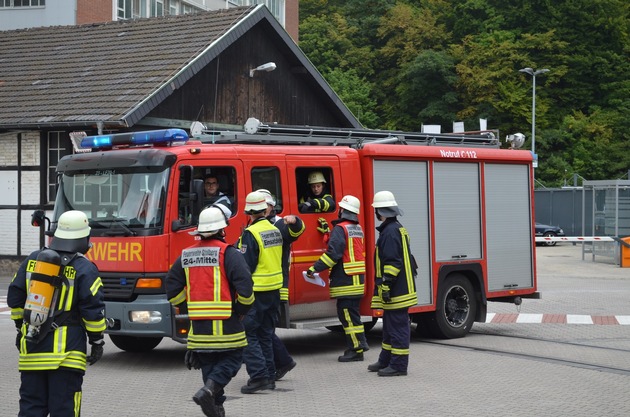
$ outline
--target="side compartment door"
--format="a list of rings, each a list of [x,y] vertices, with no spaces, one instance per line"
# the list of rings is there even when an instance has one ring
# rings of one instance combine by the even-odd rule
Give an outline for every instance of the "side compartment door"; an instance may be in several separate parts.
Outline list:
[[[385,190],[391,191],[395,196],[397,202],[404,213],[399,219],[409,234],[411,241],[411,250],[418,264],[418,274],[416,278],[416,285],[419,305],[430,305],[432,301],[432,283],[429,204],[428,199],[429,193],[427,168],[428,164],[426,161],[395,161],[375,160],[373,164],[374,180],[374,192]]]
[[[480,181],[479,163],[433,162],[435,242],[436,262],[449,262],[482,259],[482,251]]]
[[[486,219],[485,223],[486,229],[488,291],[502,291],[514,289],[532,288],[534,284],[532,230],[531,220],[532,216],[531,208],[529,174],[528,166],[522,165],[491,163],[485,163],[484,177],[486,206],[485,213]]]

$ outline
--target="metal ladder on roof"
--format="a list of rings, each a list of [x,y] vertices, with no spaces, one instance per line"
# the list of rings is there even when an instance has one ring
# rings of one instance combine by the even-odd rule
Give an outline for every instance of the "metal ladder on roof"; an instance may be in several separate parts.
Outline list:
[[[387,130],[300,126],[273,124],[265,124],[254,118],[249,118],[245,124],[243,130],[226,130],[204,129],[193,137],[204,143],[220,143],[239,144],[244,143],[269,144],[310,145],[348,146],[355,148],[362,148],[369,144],[393,144],[439,146],[489,147],[500,148],[500,143],[497,131],[487,131],[445,134],[410,132]]]

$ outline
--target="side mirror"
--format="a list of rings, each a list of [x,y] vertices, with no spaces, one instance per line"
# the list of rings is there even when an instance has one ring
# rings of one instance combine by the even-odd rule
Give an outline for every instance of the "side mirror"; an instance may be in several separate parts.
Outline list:
[[[48,223],[49,226],[50,224],[50,219],[47,218],[44,210],[36,210],[32,213],[31,218],[31,225],[37,227],[41,227],[46,225],[46,220]]]

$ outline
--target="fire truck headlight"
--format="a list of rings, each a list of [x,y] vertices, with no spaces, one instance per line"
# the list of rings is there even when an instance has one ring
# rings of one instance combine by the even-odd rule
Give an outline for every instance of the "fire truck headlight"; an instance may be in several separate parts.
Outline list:
[[[162,314],[158,311],[130,311],[129,316],[131,323],[138,323],[151,324],[160,323],[162,320]]]

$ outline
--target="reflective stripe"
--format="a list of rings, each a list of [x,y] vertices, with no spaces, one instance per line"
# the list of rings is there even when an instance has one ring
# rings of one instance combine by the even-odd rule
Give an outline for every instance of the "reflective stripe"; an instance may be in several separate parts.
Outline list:
[[[221,334],[205,335],[196,335],[191,332],[188,336],[187,345],[188,349],[223,349],[238,348],[247,346],[247,339],[244,331],[239,333],[225,335]],[[222,322],[214,322],[219,324]]]
[[[405,349],[401,348],[392,348],[390,352],[394,355],[404,356],[408,356],[410,352],[410,349],[408,348]]]
[[[174,305],[178,305],[186,301],[186,289],[183,289],[180,293],[170,299],[169,300],[170,303]]]
[[[222,319],[229,318],[232,313],[232,301],[188,301],[188,314],[190,319]]]

